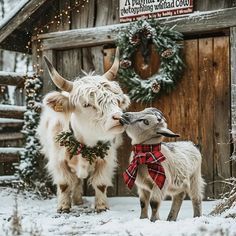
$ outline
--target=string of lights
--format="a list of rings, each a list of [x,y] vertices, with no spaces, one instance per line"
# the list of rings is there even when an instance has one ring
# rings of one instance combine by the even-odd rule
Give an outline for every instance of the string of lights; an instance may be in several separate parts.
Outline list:
[[[85,6],[85,5],[89,3],[89,0],[82,0],[78,1],[74,1],[76,2],[71,6],[70,1],[65,3],[65,8],[61,10],[60,8],[57,13],[57,14],[54,15],[50,21],[43,25],[34,28],[33,36],[31,40],[27,42],[26,49],[29,51],[32,46],[33,41],[37,41],[36,46],[37,44],[36,53],[36,61],[34,61],[33,66],[33,70],[37,73],[41,73],[44,71],[43,70],[40,66],[39,60],[41,56],[42,50],[42,48],[40,36],[41,34],[48,33],[52,28],[52,26],[54,31],[59,31],[62,24],[63,25],[68,24],[70,27],[71,23],[71,19],[72,15],[71,13],[80,13],[81,11]]]

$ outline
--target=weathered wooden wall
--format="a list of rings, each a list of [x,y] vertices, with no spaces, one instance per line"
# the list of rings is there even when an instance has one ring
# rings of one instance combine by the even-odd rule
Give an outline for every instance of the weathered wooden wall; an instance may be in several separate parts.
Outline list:
[[[206,197],[210,198],[219,196],[222,192],[225,185],[219,182],[231,176],[236,174],[231,172],[232,164],[229,160],[231,148],[229,143],[230,141],[230,97],[229,52],[229,37],[217,37],[213,38],[207,38],[188,40],[184,40],[184,58],[186,65],[183,77],[172,92],[161,97],[154,102],[145,105],[137,104],[131,104],[130,111],[137,111],[149,106],[153,106],[163,111],[167,119],[170,128],[182,136],[176,140],[191,140],[198,145],[203,156],[202,170],[203,176],[206,182]],[[128,165],[128,155],[130,148],[129,140],[125,137],[125,141],[119,153],[119,158],[120,168],[117,172],[119,177]],[[118,178],[118,194],[122,195],[127,194],[126,188],[123,183],[121,178]],[[152,75],[155,70],[155,66],[151,65],[144,75]],[[109,68],[109,54],[107,51],[105,59],[106,68]],[[140,61],[140,57],[136,58]]]
[[[23,115],[25,111],[25,106],[6,105],[2,104],[0,106],[0,175],[13,175],[16,170],[15,166],[19,161],[19,153],[24,145],[24,137],[21,132],[24,121],[23,120]],[[0,71],[0,84],[5,86],[10,85],[14,85],[18,86],[22,88],[25,80],[26,74],[17,73],[13,72],[6,72]]]
[[[215,10],[219,9],[228,8],[236,6],[236,1],[234,0],[194,0],[194,10],[197,11],[202,11]]]
[[[155,106],[162,110],[168,119],[169,126],[175,131],[181,134],[181,140],[190,139],[200,146],[203,156],[203,174],[207,182],[207,197],[212,197],[217,195],[221,190],[221,184],[214,182],[228,177],[232,175],[233,169],[228,159],[230,155],[229,135],[230,125],[230,96],[229,55],[229,37],[212,37],[185,41],[184,55],[186,63],[185,73],[182,79],[171,93],[162,97],[152,104],[146,104],[146,106]],[[43,51],[42,55],[47,55],[57,68],[60,73],[68,79],[72,79],[81,74],[81,69],[87,71],[94,70],[98,73],[103,73],[104,69],[108,69],[111,61],[112,51],[104,49],[104,45],[100,46],[67,49],[47,50]],[[72,11],[71,14],[70,22],[65,18],[62,24],[49,28],[49,32],[99,26],[119,23],[118,15],[118,0],[90,0],[83,8]],[[110,195],[124,195],[135,194],[128,191],[123,182],[121,174],[128,164],[128,159],[130,147],[129,139],[124,135],[124,142],[122,146],[119,150],[119,167],[114,180],[114,188],[110,191]],[[223,1],[218,0],[214,1],[194,0],[194,11],[205,11],[230,7],[235,6],[235,0]],[[73,7],[74,1],[70,1],[56,0],[55,11],[49,13],[51,19],[66,7],[70,6]],[[44,70],[43,74],[44,82],[44,93],[55,89],[48,76],[48,72]],[[34,40],[33,51],[34,60],[44,67],[40,56],[39,60],[36,60],[38,46]],[[138,104],[132,104],[130,110],[141,110],[145,106]],[[85,188],[87,195],[92,193],[90,189]],[[156,69],[155,66],[147,73],[151,73]]]
[[[199,146],[203,156],[202,171],[207,184],[206,189],[206,195],[209,197],[217,196],[222,190],[220,184],[215,182],[231,176],[231,165],[229,161],[230,151],[230,136],[229,132],[230,128],[230,87],[229,64],[229,37],[216,37],[214,38],[207,38],[185,41],[184,53],[186,66],[182,81],[178,84],[176,89],[168,97],[164,97],[155,103],[155,106],[159,107],[170,117],[170,127],[181,134],[181,140],[188,139],[192,140]]]

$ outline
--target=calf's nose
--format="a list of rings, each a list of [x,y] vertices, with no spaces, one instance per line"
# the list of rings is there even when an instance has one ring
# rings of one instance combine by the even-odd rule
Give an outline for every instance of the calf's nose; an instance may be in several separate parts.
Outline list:
[[[120,119],[120,123],[123,125],[131,123],[130,122],[129,115],[127,113],[123,113]]]

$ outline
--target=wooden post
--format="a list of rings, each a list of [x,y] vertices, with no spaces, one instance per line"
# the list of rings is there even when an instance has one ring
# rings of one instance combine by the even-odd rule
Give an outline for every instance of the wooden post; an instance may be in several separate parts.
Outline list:
[[[214,90],[214,122],[213,120],[214,128],[214,162],[214,196],[216,197],[220,196],[226,185],[220,182],[231,177],[231,164],[229,160],[231,153],[229,142],[230,142],[230,84],[229,49],[229,36],[223,37],[215,37],[213,40],[213,56],[214,66],[213,70]]]
[[[230,28],[230,32],[231,52],[231,122],[232,136],[234,148],[233,151],[231,158],[235,162],[232,162],[232,176],[236,176],[236,132],[236,27],[232,27]]]

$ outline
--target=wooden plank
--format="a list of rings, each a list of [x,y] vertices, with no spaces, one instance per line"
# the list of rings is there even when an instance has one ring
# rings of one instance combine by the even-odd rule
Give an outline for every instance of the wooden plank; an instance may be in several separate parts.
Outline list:
[[[224,189],[222,184],[217,181],[224,180],[232,175],[231,174],[230,153],[230,89],[229,66],[229,37],[215,37],[214,40],[214,74],[213,78],[214,84],[214,97],[215,95],[214,104],[214,163],[214,193],[216,197],[220,195]]]
[[[14,93],[14,104],[18,106],[22,106],[26,105],[25,98],[25,94],[26,92],[24,88],[20,88],[16,87]]]
[[[232,7],[234,6],[232,1],[230,0],[218,0],[210,1],[202,0],[198,0],[196,1],[195,10],[198,11],[205,11],[221,9]]]
[[[79,8],[74,8],[76,9],[72,10],[71,17],[71,29],[77,29],[82,28],[93,27],[94,26],[95,10],[95,1],[89,1],[89,2],[82,5],[85,7],[80,6]],[[72,0],[72,6],[76,4],[77,0]]]
[[[96,16],[96,26],[107,25],[119,23],[119,1],[115,0],[97,0]]]
[[[203,177],[207,183],[206,188],[206,197],[210,198],[214,197],[214,188],[213,184],[214,178],[214,147],[213,143],[214,127],[214,112],[213,114],[214,106],[214,96],[213,89],[214,85],[213,74],[213,42],[212,38],[208,38],[204,39],[199,39],[199,62],[198,60],[199,68],[199,130],[199,141],[201,152],[203,156],[202,167],[202,171]]]
[[[95,71],[95,64],[93,62],[93,51],[91,47],[89,48],[83,48],[81,49],[82,59],[81,57],[82,68],[84,71],[88,73],[88,72]]]
[[[103,55],[103,47],[99,46],[95,47],[93,47],[89,50],[91,50],[92,59],[92,63],[94,68],[95,74],[102,75],[104,72]]]
[[[176,139],[166,138],[165,141],[172,142],[170,141],[185,140],[190,140],[198,144],[198,126],[199,128],[198,119],[198,59],[198,40],[185,40],[184,43],[184,51],[183,53],[184,57],[183,59],[185,64],[184,73],[181,78],[176,84],[174,89],[170,91],[170,93],[163,94],[154,101],[152,105],[162,111],[167,119],[168,127],[175,132],[180,134],[180,138]]]
[[[5,118],[0,118],[0,126],[1,130],[5,128],[6,129],[12,128],[17,129],[23,128],[22,127],[24,123],[24,120],[19,119]]]
[[[24,147],[25,144],[24,139],[18,139],[14,140],[0,140],[0,147]]]
[[[118,24],[119,22],[119,1],[115,0],[108,0],[109,4],[110,4],[109,9],[108,15],[107,24]]]
[[[0,133],[0,141],[16,140],[23,139],[24,137],[24,135],[22,133],[18,132],[8,132],[6,133]]]
[[[19,119],[23,118],[24,114],[24,113],[26,110],[25,106],[21,106],[5,105],[1,104],[0,107],[0,117],[3,118],[15,118]]]
[[[233,152],[232,157],[233,158],[236,160],[236,56],[235,58],[236,52],[236,27],[232,27],[230,30],[230,42],[231,46],[230,51],[231,59],[230,57],[231,71],[231,122],[232,136],[234,144],[234,148]],[[236,177],[236,161],[235,161],[232,161],[231,164],[232,168],[232,172],[231,175]]]
[[[1,123],[0,125],[1,130],[0,137],[0,147],[20,147],[24,146],[24,136],[20,131],[20,129],[18,133],[16,128],[15,127],[13,132],[8,129],[5,128],[7,128],[5,124],[3,128],[1,127]],[[20,128],[22,128],[21,126]]]
[[[30,74],[26,75],[25,73],[11,72],[0,71],[0,84],[3,85],[11,85],[19,87],[23,87],[25,82],[26,76],[32,78],[32,74]]]
[[[58,32],[43,34],[39,36],[42,40],[43,50],[48,49],[58,49],[80,47],[87,47],[97,45],[95,46],[114,43],[116,39],[118,31],[130,23],[125,23],[123,24],[119,24],[103,26],[98,27],[96,24],[96,28],[79,29],[62,32]],[[206,32],[213,31],[226,28],[231,27],[236,25],[236,7],[222,10],[203,12],[196,14],[184,15],[172,17],[161,18],[157,19],[158,22],[170,27],[175,26],[175,29],[185,34],[189,34]]]
[[[78,76],[81,75],[81,63],[82,59],[81,50],[79,49],[75,49],[71,50],[63,51],[58,51],[56,54],[57,68],[58,72],[65,78],[72,81]]]
[[[94,25],[96,29],[97,27],[113,23],[114,23],[111,18],[110,20],[111,14],[111,10],[112,12],[111,5],[112,1],[102,0],[98,0],[97,2],[95,16],[96,16],[95,20],[95,24]],[[103,55],[103,46],[96,45],[96,47],[92,47],[91,49],[92,59],[95,71],[95,73],[100,74],[100,75],[104,73]]]
[[[71,6],[70,4],[70,0],[64,1],[66,0],[58,0],[59,15],[62,15],[56,20],[60,22],[59,26],[58,24],[58,29],[56,30],[60,31],[65,30],[70,30],[70,28],[71,22],[69,17],[68,19],[68,15],[70,15],[70,11],[67,16],[64,12],[64,11],[68,11],[69,10]]]
[[[186,40],[184,43],[184,57],[183,59],[185,63],[184,73],[181,79],[177,83],[174,89],[170,93],[163,95],[154,102],[154,106],[161,110],[164,114],[167,119],[168,125],[169,128],[180,135],[180,138],[176,139],[165,139],[165,141],[186,140],[190,140],[197,144],[199,143],[198,136],[199,130],[198,115],[198,55],[198,40]]]
[[[229,37],[219,37],[214,39],[214,93],[215,97],[214,108],[214,146],[215,151],[214,160],[214,180],[216,181],[214,184],[214,190],[215,196],[219,196],[220,193],[222,193],[223,187],[217,180],[223,180],[231,176],[229,157],[230,159],[230,99],[229,60]]]
[[[25,149],[23,148],[0,148],[0,163],[14,162],[18,162],[19,161],[20,153],[21,152]]]
[[[122,25],[118,24],[120,25],[112,25],[96,27],[93,28],[79,29],[67,31],[62,34],[58,32],[56,33],[52,33],[41,35],[39,36],[42,40],[42,48],[43,50],[50,49],[64,49],[68,48],[85,47],[89,47],[113,43],[117,37],[118,29]],[[55,44],[52,43],[55,42]]]
[[[179,87],[183,90],[183,105],[180,107],[184,107],[184,111],[180,114],[182,114],[180,125],[181,124],[182,128],[181,132],[183,132],[180,139],[185,140],[192,140],[195,144],[199,144],[199,127],[201,127],[201,124],[199,124],[199,112],[198,108],[199,100],[199,75],[198,60],[199,62],[198,53],[199,49],[198,44],[198,40],[194,39],[195,40],[188,40],[184,41],[184,59],[185,65],[184,72],[183,76],[178,83]],[[176,99],[178,104],[181,102]],[[175,115],[172,116],[175,117]]]
[[[90,1],[87,3],[83,4],[84,7],[81,6],[79,9],[75,9],[72,13],[71,20],[72,18],[72,29],[84,28],[93,27],[95,22],[95,1]],[[93,55],[92,54],[91,48],[82,48],[76,50],[80,50],[80,61],[78,61],[78,65],[80,69],[82,68],[85,72],[94,71],[95,69],[92,59]],[[73,2],[77,2],[77,0],[73,0]]]

